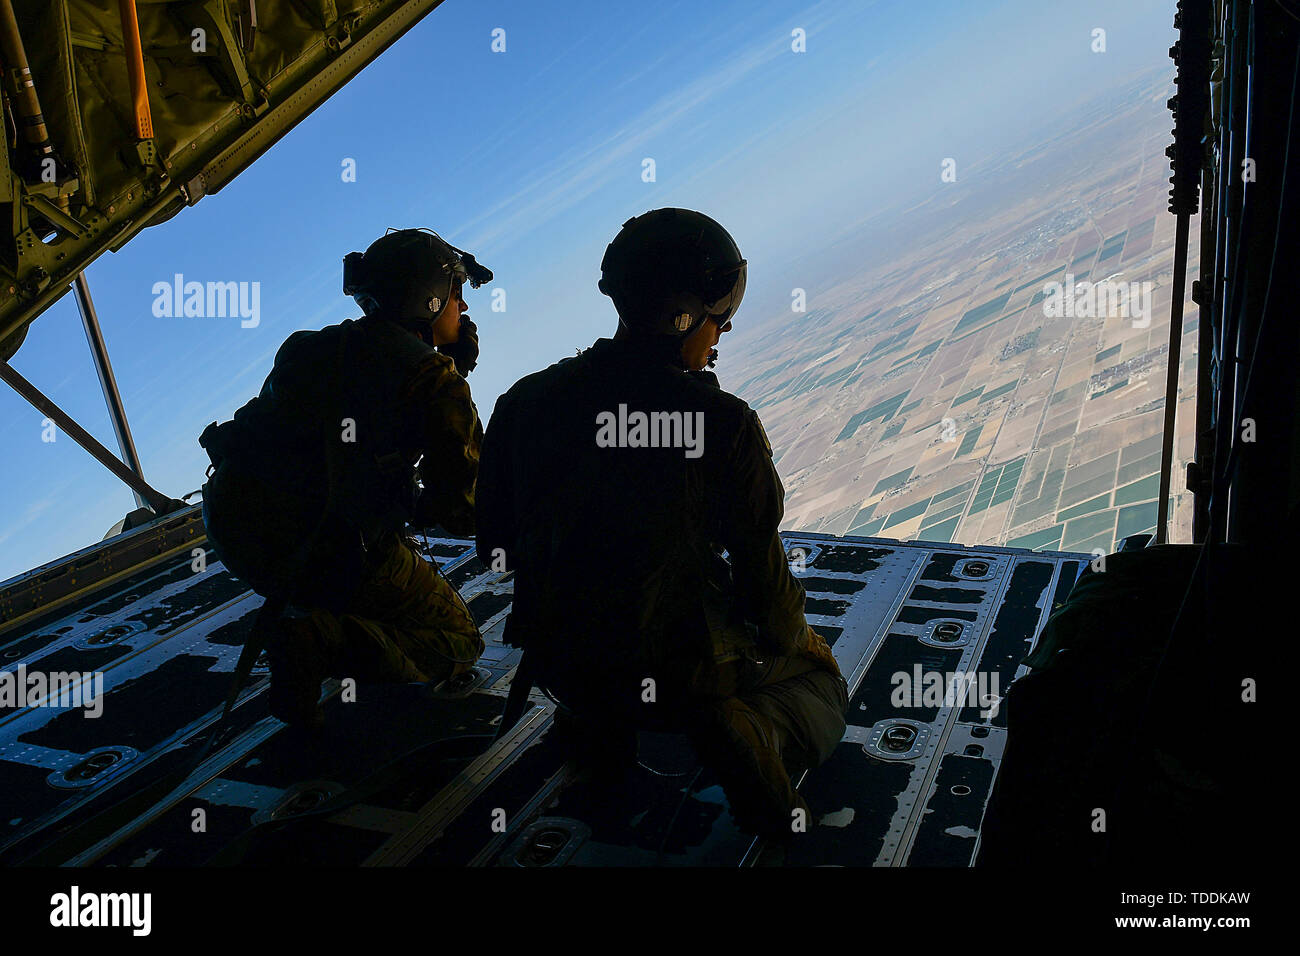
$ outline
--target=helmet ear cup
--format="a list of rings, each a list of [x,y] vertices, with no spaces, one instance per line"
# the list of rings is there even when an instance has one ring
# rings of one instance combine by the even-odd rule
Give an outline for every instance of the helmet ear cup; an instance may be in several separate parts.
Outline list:
[[[656,302],[637,301],[635,297],[612,296],[619,311],[620,323],[631,331],[643,334],[658,335],[683,338],[695,331],[707,316],[706,306],[698,296],[685,292],[665,297]]]
[[[706,316],[706,310],[703,301],[696,295],[685,292],[670,296],[658,310],[655,324],[660,330],[658,334],[663,334],[684,337],[696,330]]]

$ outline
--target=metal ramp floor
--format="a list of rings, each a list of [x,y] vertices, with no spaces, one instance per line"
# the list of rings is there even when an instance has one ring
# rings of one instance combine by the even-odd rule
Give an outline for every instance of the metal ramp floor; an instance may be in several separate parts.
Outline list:
[[[1005,716],[991,700],[1004,695],[1052,607],[1066,596],[1086,556],[793,533],[783,536],[807,596],[808,621],[826,637],[850,685],[849,729],[830,760],[800,783],[814,817],[790,846],[775,852],[735,828],[716,780],[670,737],[644,734],[640,764],[619,787],[579,780],[550,733],[555,705],[535,691],[519,724],[493,742],[520,653],[500,643],[511,596],[511,576],[484,568],[465,539],[426,538],[427,551],[464,595],[488,643],[478,667],[455,686],[359,685],[355,700],[340,698],[338,681],[325,683],[327,727],[315,737],[291,730],[266,712],[267,670],[257,667],[217,745],[193,766],[220,714],[240,647],[262,600],[229,575],[212,554],[199,572],[192,540],[137,568],[102,571],[106,584],[84,587],[49,613],[28,613],[0,637],[0,670],[102,676],[101,714],[39,705],[0,709],[0,864],[31,862],[89,865],[734,866],[738,865],[967,866],[977,850],[980,824],[1005,742]],[[972,687],[900,698],[899,683],[932,674],[983,676],[981,701]],[[57,562],[0,588],[0,608],[16,616],[36,585],[57,572]],[[141,548],[161,527],[145,527],[110,546]],[[88,550],[63,560],[86,565]]]

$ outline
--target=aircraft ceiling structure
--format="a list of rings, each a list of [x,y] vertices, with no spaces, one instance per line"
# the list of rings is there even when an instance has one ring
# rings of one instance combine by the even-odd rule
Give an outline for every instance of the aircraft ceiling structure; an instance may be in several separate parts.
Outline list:
[[[5,70],[3,147],[0,151],[0,211],[11,226],[0,237],[0,361],[8,361],[20,347],[30,323],[69,289],[78,274],[105,251],[117,251],[144,227],[159,224],[208,194],[218,191],[439,4],[442,0],[0,0],[0,55]],[[21,72],[24,57],[30,70],[30,84]]]

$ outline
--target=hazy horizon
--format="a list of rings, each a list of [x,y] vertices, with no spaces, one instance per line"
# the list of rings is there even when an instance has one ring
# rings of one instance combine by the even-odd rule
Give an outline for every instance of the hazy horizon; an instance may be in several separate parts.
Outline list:
[[[297,328],[317,328],[360,313],[340,291],[341,256],[366,246],[389,226],[431,226],[494,270],[496,282],[466,297],[482,335],[482,358],[469,383],[485,422],[498,395],[520,376],[573,353],[614,328],[613,306],[596,289],[601,254],[623,220],[653,207],[684,206],[708,212],[729,228],[749,262],[749,290],[717,368],[725,387],[738,388],[753,372],[735,359],[784,320],[793,341],[818,333],[791,316],[791,290],[805,289],[809,315],[835,287],[868,268],[884,269],[921,237],[944,227],[946,211],[960,202],[952,232],[970,227],[990,182],[1008,159],[1070,129],[1073,111],[1148,74],[1172,73],[1173,3],[1090,2],[1066,10],[1015,0],[990,5],[820,2],[787,13],[776,3],[668,4],[612,10],[597,2],[578,3],[564,20],[521,3],[460,4],[445,2],[228,187],[92,264],[87,273],[143,466],[152,485],[177,498],[200,487],[207,462],[196,436],[209,421],[223,421],[258,390],[280,341]],[[0,581],[94,543],[134,505],[129,491],[65,435],[43,443],[40,414],[7,388],[0,393],[0,438],[9,450],[0,465]],[[73,297],[68,294],[35,323],[11,364],[106,444],[116,449]],[[244,329],[238,319],[156,318],[152,288],[177,273],[196,280],[260,282],[260,322]],[[491,52],[491,30],[507,30],[507,52]],[[506,289],[506,312],[491,311],[491,290]],[[957,182],[941,182],[941,163],[956,159]],[[357,182],[343,182],[339,165],[355,159]],[[790,49],[794,29],[806,31],[806,53]],[[1096,28],[1106,30],[1106,51],[1091,50]],[[645,158],[655,160],[656,181],[641,178]]]

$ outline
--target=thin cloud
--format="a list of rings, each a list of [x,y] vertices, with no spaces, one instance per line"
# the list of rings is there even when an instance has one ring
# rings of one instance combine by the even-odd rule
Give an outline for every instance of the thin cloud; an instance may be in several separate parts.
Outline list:
[[[683,117],[716,98],[723,91],[736,85],[756,71],[788,53],[786,43],[768,40],[740,53],[716,69],[696,78],[674,94],[666,95],[611,134],[537,172],[530,185],[505,198],[456,229],[458,236],[479,228],[469,245],[484,248],[506,237],[518,238],[594,193],[626,170],[628,159],[643,153],[643,147],[674,127]],[[824,0],[792,19],[812,34],[825,29],[845,14],[826,15],[829,3]]]

